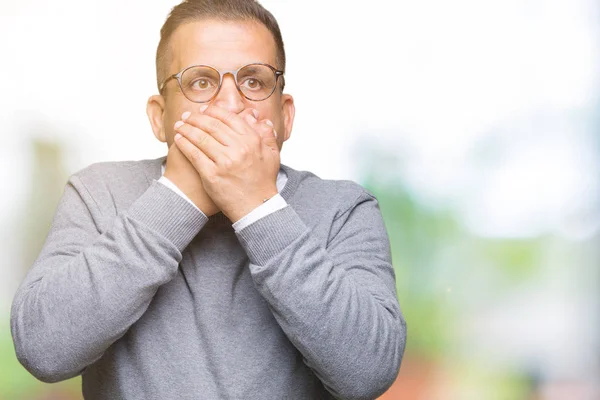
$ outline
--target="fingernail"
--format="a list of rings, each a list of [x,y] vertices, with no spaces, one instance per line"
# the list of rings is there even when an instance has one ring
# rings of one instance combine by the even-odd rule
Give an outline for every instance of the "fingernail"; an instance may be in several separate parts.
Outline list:
[[[199,111],[202,113],[208,108],[208,105],[204,105],[200,107]]]
[[[176,141],[180,139],[182,136],[181,134],[177,133],[174,138]]]
[[[175,129],[177,129],[184,125],[184,122],[182,121],[177,121],[174,126]]]
[[[252,113],[257,120],[259,116],[259,114],[258,110],[254,109],[252,109]]]
[[[277,132],[275,131],[277,130],[273,130],[274,135],[277,139],[278,135]]]
[[[273,121],[271,121],[267,119],[265,122],[268,126],[272,127],[274,126],[272,122]]]
[[[258,120],[251,115],[247,115],[247,121],[250,123],[256,123],[257,121]]]
[[[191,114],[191,112],[187,111],[182,114],[181,118],[184,122]]]

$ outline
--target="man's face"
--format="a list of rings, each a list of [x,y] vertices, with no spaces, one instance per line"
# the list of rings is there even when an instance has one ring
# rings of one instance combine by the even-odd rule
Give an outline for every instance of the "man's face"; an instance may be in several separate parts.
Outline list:
[[[239,21],[225,22],[213,20],[203,20],[180,25],[172,35],[170,44],[171,54],[167,68],[167,77],[193,65],[208,65],[220,70],[235,70],[250,63],[266,63],[279,69],[276,60],[276,45],[271,33],[263,24],[251,21]],[[195,103],[187,99],[181,91],[176,79],[171,79],[163,89],[164,107],[162,117],[164,139],[170,147],[173,142],[174,132],[173,125],[181,119],[181,114],[187,111],[196,112],[203,106],[207,104],[221,107],[235,113],[239,113],[248,108],[253,108],[259,111],[259,120],[268,119],[272,121],[278,134],[278,145],[281,150],[282,144],[290,135],[294,114],[293,97],[281,93],[281,81],[279,81],[273,94],[264,101],[252,101],[247,99],[237,90],[233,77],[229,74],[224,77],[220,92],[208,103]]]

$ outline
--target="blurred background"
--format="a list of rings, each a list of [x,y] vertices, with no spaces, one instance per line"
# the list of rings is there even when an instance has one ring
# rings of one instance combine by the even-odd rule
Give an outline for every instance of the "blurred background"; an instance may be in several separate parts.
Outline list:
[[[297,113],[293,135],[283,148],[282,162],[294,168],[311,171],[324,178],[355,180],[377,195],[390,237],[400,303],[408,322],[409,338],[399,380],[381,399],[600,399],[600,3],[592,0],[472,0],[370,1],[262,0],[281,25],[287,52],[286,90],[295,96]],[[2,128],[0,218],[0,249],[3,261],[0,277],[0,399],[81,399],[79,378],[56,384],[44,384],[29,375],[15,358],[9,325],[11,299],[44,241],[55,208],[68,176],[93,162],[153,158],[166,155],[166,146],[155,140],[145,114],[146,99],[156,92],[154,60],[161,25],[176,1],[1,0],[0,5],[0,121]]]

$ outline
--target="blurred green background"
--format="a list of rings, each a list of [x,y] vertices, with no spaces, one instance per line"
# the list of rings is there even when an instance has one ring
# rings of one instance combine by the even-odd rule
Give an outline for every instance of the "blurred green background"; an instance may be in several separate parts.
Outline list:
[[[409,326],[407,349],[398,380],[383,399],[504,400],[600,399],[600,79],[600,21],[597,2],[585,0],[483,1],[371,2],[369,7],[358,1],[261,1],[279,19],[288,53],[287,90],[296,97],[297,115],[292,139],[283,146],[282,163],[331,179],[353,179],[377,196],[390,238],[399,300]],[[175,1],[89,2],[61,1],[50,4],[40,1],[0,4],[0,49],[11,61],[0,66],[4,79],[1,119],[5,128],[0,158],[4,196],[0,196],[0,247],[5,255],[0,287],[0,400],[81,399],[80,378],[52,385],[36,381],[16,360],[9,326],[10,306],[15,290],[39,252],[68,175],[94,162],[158,157],[166,153],[163,145],[154,142],[144,112],[146,98],[155,92],[153,59],[160,26]],[[318,65],[334,66],[335,75],[325,77]],[[140,23],[135,33],[130,30],[132,18]],[[304,22],[310,18],[312,29],[307,33]]]

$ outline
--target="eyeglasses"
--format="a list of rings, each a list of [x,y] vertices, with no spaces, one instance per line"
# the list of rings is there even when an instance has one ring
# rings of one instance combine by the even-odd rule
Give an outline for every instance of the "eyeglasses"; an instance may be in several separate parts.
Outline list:
[[[189,100],[193,102],[200,103],[208,102],[216,96],[222,85],[223,79],[226,74],[232,74],[238,91],[247,99],[253,101],[261,101],[270,97],[273,93],[276,87],[279,77],[283,76],[284,72],[276,69],[270,65],[261,63],[254,63],[242,67],[235,71],[231,70],[223,71],[219,71],[212,67],[204,65],[196,65],[188,67],[166,79],[159,88],[159,92],[162,93],[164,87],[168,81],[175,78],[178,82],[184,96]]]

